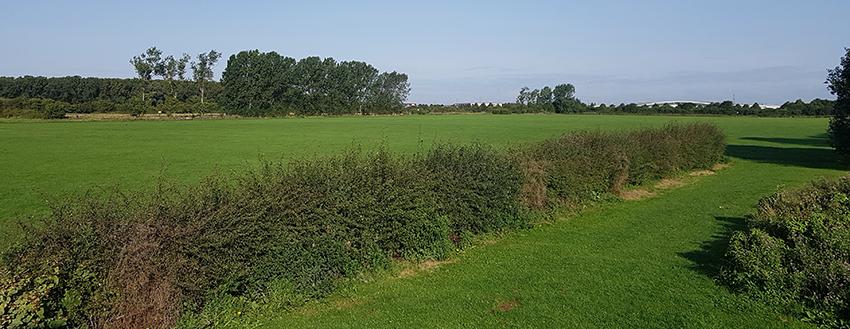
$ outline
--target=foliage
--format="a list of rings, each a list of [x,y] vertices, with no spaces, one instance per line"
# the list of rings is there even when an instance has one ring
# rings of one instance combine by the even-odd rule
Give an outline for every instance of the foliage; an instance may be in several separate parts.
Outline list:
[[[526,177],[526,184],[537,182],[535,189],[528,185],[523,190],[527,200],[539,199],[542,195],[556,203],[576,203],[585,200],[599,200],[609,193],[620,193],[626,185],[634,185],[672,175],[684,171],[700,168],[707,168],[722,160],[725,149],[724,135],[717,127],[709,124],[670,125],[656,129],[647,129],[624,133],[586,132],[573,133],[545,141],[519,153]],[[539,207],[546,202],[534,202]]]
[[[191,67],[193,72],[193,78],[197,85],[200,92],[200,103],[204,103],[205,92],[207,83],[213,80],[214,75],[212,69],[212,68],[222,55],[213,49],[207,53],[202,53],[197,56],[197,61],[191,63]]]
[[[527,87],[523,87],[520,91],[517,97],[517,105],[530,106],[540,108],[542,112],[569,113],[585,112],[586,106],[582,102],[575,97],[575,87],[571,84],[560,84],[553,89],[548,86],[546,86],[541,89],[536,89],[532,90]]]
[[[331,58],[308,57],[298,60],[280,55],[275,52],[263,52],[254,50],[241,52],[230,57],[222,77],[223,93],[222,104],[228,112],[248,116],[268,116],[294,114],[349,114],[398,113],[402,111],[402,106],[410,91],[407,74],[394,72],[382,73],[367,63],[354,61],[338,62]]]
[[[845,157],[850,157],[850,48],[848,48],[845,55],[841,58],[841,64],[835,68],[829,71],[829,75],[827,81],[831,93],[837,97],[832,118],[830,123],[829,134],[833,145],[837,151],[845,155]]]
[[[139,79],[91,78],[83,78],[78,76],[66,77],[39,77],[26,76],[17,78],[9,77],[0,77],[0,98],[44,99],[74,104],[82,104],[95,102],[108,103],[113,108],[130,101],[134,98],[138,98],[143,88],[147,90],[149,105],[155,105],[165,100],[166,95],[171,95],[181,101],[188,101],[194,97],[200,97],[200,91],[194,87],[194,82],[181,80],[153,80],[145,82]],[[210,98],[217,98],[221,89],[220,84],[216,82],[208,82],[206,95]],[[98,111],[109,111],[97,109]]]
[[[733,235],[727,255],[729,263],[724,276],[730,285],[742,291],[753,293],[772,300],[799,303],[811,309],[808,313],[817,315],[815,321],[846,327],[850,318],[850,269],[847,265],[850,260],[850,188],[850,178],[845,177],[834,181],[820,181],[799,190],[782,191],[761,200],[756,213],[747,220],[748,228]]]
[[[442,144],[434,147],[422,160],[422,167],[433,174],[432,180],[438,182],[433,188],[436,192],[441,212],[449,217],[456,240],[470,235],[496,231],[506,228],[519,228],[527,225],[527,221],[520,213],[520,207],[517,202],[522,182],[521,171],[515,159],[490,147],[476,144],[465,146]]]

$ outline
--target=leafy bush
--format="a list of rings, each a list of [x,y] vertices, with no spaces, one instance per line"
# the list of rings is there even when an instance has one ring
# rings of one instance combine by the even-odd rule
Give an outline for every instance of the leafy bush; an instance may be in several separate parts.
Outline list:
[[[621,192],[626,185],[640,184],[653,179],[657,179],[688,170],[709,168],[723,159],[725,140],[723,133],[715,125],[694,123],[678,125],[668,125],[662,128],[641,130],[630,132],[581,132],[567,134],[555,139],[550,139],[518,152],[525,176],[522,199],[538,201],[527,201],[527,205],[538,208],[543,207],[548,199],[556,204],[571,203],[601,199],[607,194]]]
[[[756,213],[748,219],[748,228],[733,235],[727,255],[729,263],[724,275],[728,283],[739,290],[755,294],[769,299],[800,304],[811,309],[817,321],[846,327],[850,319],[850,229],[850,178],[846,177],[835,181],[820,181],[802,189],[779,192],[760,201]]]
[[[8,99],[0,98],[0,111],[7,116],[17,116],[30,118],[51,119],[63,119],[66,112],[71,112],[75,107],[72,105],[64,102],[45,99],[26,99],[22,98]]]
[[[528,224],[520,213],[520,208],[517,202],[522,182],[522,174],[515,160],[491,147],[474,144],[469,146],[439,145],[433,148],[422,160],[423,169],[433,174],[431,180],[435,182],[434,186],[439,202],[441,213],[447,215],[451,221],[452,229],[456,233],[455,240],[469,234],[476,234],[495,231],[506,228],[518,228]]]
[[[314,298],[332,291],[341,279],[386,266],[394,259],[441,259],[474,234],[530,226],[529,209],[559,204],[549,200],[579,202],[615,192],[624,185],[670,174],[682,170],[709,165],[722,154],[722,134],[714,127],[695,124],[628,133],[575,133],[506,152],[482,145],[439,145],[424,153],[411,156],[395,156],[382,149],[375,151],[352,150],[340,155],[281,163],[265,162],[258,168],[229,176],[215,175],[189,187],[162,182],[146,193],[105,190],[56,203],[51,214],[38,223],[25,228],[25,239],[3,254],[0,275],[0,325],[32,327],[66,326],[162,328],[172,326],[185,312],[216,313],[203,309],[211,297],[236,296],[260,299],[270,283],[286,287],[298,298]],[[641,173],[630,179],[630,172]]]

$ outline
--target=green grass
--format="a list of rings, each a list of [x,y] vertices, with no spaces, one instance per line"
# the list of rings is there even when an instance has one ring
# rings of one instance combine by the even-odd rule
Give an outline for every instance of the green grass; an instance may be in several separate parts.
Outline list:
[[[218,168],[224,171],[252,165],[261,157],[272,159],[336,152],[355,143],[370,147],[383,143],[393,151],[414,152],[436,141],[479,141],[502,146],[545,138],[575,129],[628,129],[661,125],[670,121],[712,121],[730,136],[728,153],[735,165],[714,176],[702,177],[690,184],[647,200],[608,204],[535,229],[512,233],[492,244],[471,248],[456,257],[456,262],[410,278],[381,276],[372,282],[355,284],[324,301],[313,303],[300,310],[275,312],[250,321],[266,327],[547,327],[671,327],[759,328],[802,326],[770,307],[732,294],[711,279],[718,268],[725,235],[739,225],[758,199],[782,187],[801,184],[818,177],[844,174],[825,142],[826,119],[807,119],[705,117],[513,115],[463,115],[453,116],[357,117],[257,120],[175,122],[0,122],[0,214],[2,231],[15,235],[11,220],[45,211],[44,197],[78,192],[95,185],[121,184],[131,188],[145,185],[161,172],[181,180],[192,181]],[[507,312],[498,310],[499,303],[511,302],[515,307]]]

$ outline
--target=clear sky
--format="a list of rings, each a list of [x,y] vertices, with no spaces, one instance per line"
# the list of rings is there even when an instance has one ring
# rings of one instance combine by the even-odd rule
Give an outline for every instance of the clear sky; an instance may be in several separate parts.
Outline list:
[[[447,103],[471,101],[512,101],[522,86],[534,88],[566,82],[575,84],[579,98],[587,102],[617,103],[656,100],[719,100],[735,98],[738,102],[774,104],[791,99],[831,98],[824,84],[827,69],[837,64],[845,46],[850,48],[850,0],[697,1],[625,1],[306,1],[301,3],[282,1],[6,1],[0,3],[0,75],[18,75],[128,77],[134,76],[128,59],[154,44],[168,54],[199,53],[213,48],[228,55],[247,49],[273,50],[295,58],[313,55],[368,62],[382,70],[406,72],[412,83],[410,101]],[[216,79],[225,65],[225,59],[217,66]]]

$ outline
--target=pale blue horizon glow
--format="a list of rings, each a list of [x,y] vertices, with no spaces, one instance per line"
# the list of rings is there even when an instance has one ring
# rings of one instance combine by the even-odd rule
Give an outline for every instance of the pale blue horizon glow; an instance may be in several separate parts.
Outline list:
[[[714,101],[732,99],[742,103],[778,104],[793,99],[831,98],[824,84],[827,69],[835,66],[850,43],[847,16],[850,12],[850,0],[799,1],[517,1],[434,1],[412,3],[387,1],[300,3],[281,1],[150,1],[142,2],[104,1],[7,1],[0,5],[1,75],[133,77],[128,59],[154,44],[167,54],[198,53],[214,48],[226,56],[215,68],[218,80],[229,56],[241,50],[259,49],[297,58],[314,55],[342,60],[363,60],[382,70],[406,72],[411,78],[411,102],[440,103],[485,101],[512,102],[522,86],[534,88],[566,82],[575,84],[578,97],[587,102],[613,103],[661,100],[697,100]]]

